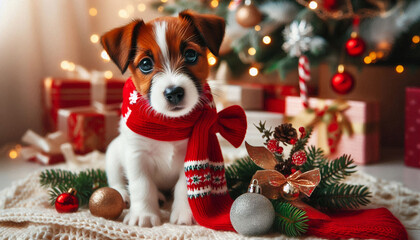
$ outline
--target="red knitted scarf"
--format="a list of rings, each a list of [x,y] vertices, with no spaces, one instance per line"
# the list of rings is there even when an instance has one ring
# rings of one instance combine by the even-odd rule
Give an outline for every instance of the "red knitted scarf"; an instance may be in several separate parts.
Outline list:
[[[139,95],[130,77],[124,86],[123,95],[122,115],[128,127],[133,131],[141,135],[160,141],[174,141],[189,138],[184,165],[187,184],[189,203],[195,219],[200,225],[213,229],[234,231],[230,221],[230,209],[233,201],[227,192],[223,158],[216,135],[217,131],[234,146],[239,147],[244,139],[246,128],[246,117],[242,108],[238,106],[228,107],[217,114],[208,85],[204,86],[204,92],[209,104],[195,108],[188,116],[177,118],[164,118],[152,110],[147,100]]]
[[[233,106],[225,109],[218,113],[214,107],[209,87],[205,86],[204,92],[209,104],[196,108],[187,116],[179,118],[164,118],[152,110],[148,102],[136,91],[132,80],[128,78],[123,91],[123,98],[122,115],[128,127],[133,131],[141,135],[160,141],[174,141],[189,138],[184,165],[185,174],[187,179],[187,184],[189,203],[195,219],[201,225],[213,229],[234,231],[230,221],[230,209],[233,201],[227,193],[227,190],[223,160],[216,134],[218,132],[236,147],[240,146],[244,138],[246,127],[246,117],[243,109],[238,106]],[[306,234],[326,238],[336,239],[340,238],[399,239],[407,239],[407,232],[401,223],[385,208],[367,210],[345,211],[328,216],[307,210],[309,230]]]

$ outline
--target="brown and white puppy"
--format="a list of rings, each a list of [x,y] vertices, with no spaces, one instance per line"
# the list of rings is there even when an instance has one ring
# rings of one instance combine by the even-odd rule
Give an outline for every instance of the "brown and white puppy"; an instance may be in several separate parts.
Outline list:
[[[184,116],[191,112],[203,99],[203,87],[208,76],[209,70],[207,55],[208,50],[217,56],[224,35],[225,21],[218,16],[198,14],[188,10],[180,13],[178,17],[161,17],[146,23],[141,20],[136,20],[125,26],[111,30],[102,36],[101,43],[113,61],[123,73],[129,68],[135,88],[142,96],[148,100],[150,106],[165,119]],[[162,195],[160,191],[174,189],[174,200],[170,218],[170,222],[180,224],[192,224],[194,220],[188,203],[186,181],[183,166],[188,139],[170,142],[153,140],[135,133],[128,128],[122,118],[120,125],[120,135],[109,145],[106,155],[106,169],[109,185],[121,193],[125,201],[130,202],[129,213],[124,217],[124,222],[130,225],[149,226],[155,226],[161,224],[158,200]]]

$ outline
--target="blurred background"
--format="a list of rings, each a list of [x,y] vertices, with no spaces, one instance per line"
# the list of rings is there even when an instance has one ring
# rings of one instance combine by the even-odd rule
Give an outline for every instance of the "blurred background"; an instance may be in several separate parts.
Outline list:
[[[226,35],[218,57],[208,54],[208,62],[212,66],[211,77],[218,106],[223,107],[234,104],[241,104],[248,113],[250,126],[248,137],[259,135],[252,125],[265,120],[272,125],[277,125],[288,117],[294,117],[304,111],[301,94],[313,97],[310,107],[316,114],[313,121],[306,125],[316,127],[324,124],[326,128],[338,124],[340,137],[331,138],[332,131],[322,133],[329,141],[326,147],[332,150],[364,153],[362,164],[378,161],[381,148],[403,148],[405,139],[409,139],[412,156],[420,149],[420,145],[415,124],[420,124],[417,114],[420,78],[420,0],[280,0],[202,0],[198,1],[176,0],[76,0],[72,1],[42,0],[0,0],[0,49],[2,54],[0,58],[0,106],[1,112],[0,145],[5,153],[15,148],[29,128],[41,136],[58,130],[72,131],[70,116],[73,112],[68,108],[81,107],[93,107],[94,102],[101,102],[104,106],[119,103],[123,82],[128,76],[122,76],[97,41],[104,32],[127,23],[136,18],[141,18],[147,21],[159,16],[174,15],[187,8],[203,13],[217,14],[227,20]],[[71,137],[76,152],[85,153],[95,149],[104,150],[107,144],[116,134],[115,120],[119,114],[105,114],[105,118],[114,116],[113,120],[85,122],[86,130],[99,126],[89,134],[85,132],[73,133]],[[336,101],[347,101],[344,115],[335,108]],[[304,83],[304,90],[299,88],[299,79],[306,79],[305,75],[310,75],[310,80]],[[306,56],[306,63],[298,64],[300,56]],[[342,116],[353,128],[346,128]],[[340,140],[342,145],[348,146],[354,144],[354,148],[339,147]],[[346,136],[353,139],[353,143],[347,143]],[[420,165],[420,160],[414,158],[415,164]]]

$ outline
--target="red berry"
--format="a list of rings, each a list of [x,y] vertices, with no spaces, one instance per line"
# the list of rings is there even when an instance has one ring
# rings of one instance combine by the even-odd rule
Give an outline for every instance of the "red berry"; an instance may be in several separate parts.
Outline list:
[[[292,174],[296,172],[297,170],[293,168],[292,167],[291,172]]]
[[[292,155],[292,163],[298,166],[300,166],[304,164],[307,160],[307,157],[305,151],[301,150],[296,152]]]
[[[274,153],[275,152],[276,152],[278,148],[278,144],[277,140],[273,139],[272,139],[268,141],[267,146],[268,150]]]
[[[292,144],[292,145],[296,144],[297,140],[294,138],[290,140],[290,144]]]
[[[300,127],[299,130],[299,132],[304,133],[305,132],[305,128],[304,127]]]
[[[282,154],[284,149],[282,148],[284,147],[278,147],[276,151],[278,154]]]

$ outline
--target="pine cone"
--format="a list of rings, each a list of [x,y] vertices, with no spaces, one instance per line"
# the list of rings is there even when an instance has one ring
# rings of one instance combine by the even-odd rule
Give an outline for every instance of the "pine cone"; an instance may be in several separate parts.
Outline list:
[[[288,123],[284,123],[275,128],[274,137],[277,140],[283,142],[290,143],[291,139],[297,139],[297,133],[296,129],[292,127],[292,124]]]

